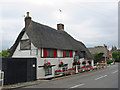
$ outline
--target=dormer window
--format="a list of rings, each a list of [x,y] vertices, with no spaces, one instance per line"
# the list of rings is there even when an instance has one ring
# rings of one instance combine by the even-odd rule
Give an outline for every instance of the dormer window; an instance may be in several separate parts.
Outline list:
[[[21,40],[20,45],[20,50],[30,50],[31,48],[31,43],[29,39],[25,39],[27,40]]]

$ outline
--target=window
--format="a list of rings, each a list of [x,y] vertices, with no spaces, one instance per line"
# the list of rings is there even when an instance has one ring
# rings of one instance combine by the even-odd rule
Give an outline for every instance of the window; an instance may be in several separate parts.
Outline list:
[[[47,49],[47,57],[53,57],[53,49]]]
[[[63,73],[64,71],[68,70],[68,69],[67,65],[63,67],[62,69]]]
[[[65,51],[66,53],[66,57],[70,57],[70,51]]]
[[[50,68],[46,68],[45,71],[45,76],[50,75],[52,75],[52,67],[48,67]]]
[[[47,58],[45,57],[50,58],[57,57],[57,50],[55,49],[43,49],[43,57],[44,57]]]
[[[66,51],[63,51],[63,57],[73,57],[73,55],[72,51],[68,50],[64,50]]]
[[[20,50],[30,50],[31,48],[31,43],[29,39],[25,39],[27,40],[21,40],[20,45]]]
[[[81,51],[81,52],[82,55],[81,55],[84,59],[85,57],[85,51]]]

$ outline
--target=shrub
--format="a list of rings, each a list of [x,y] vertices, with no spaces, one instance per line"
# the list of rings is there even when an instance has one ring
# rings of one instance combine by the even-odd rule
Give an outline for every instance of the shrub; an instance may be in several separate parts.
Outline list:
[[[113,61],[114,60],[109,60],[108,59],[107,64],[111,64]]]

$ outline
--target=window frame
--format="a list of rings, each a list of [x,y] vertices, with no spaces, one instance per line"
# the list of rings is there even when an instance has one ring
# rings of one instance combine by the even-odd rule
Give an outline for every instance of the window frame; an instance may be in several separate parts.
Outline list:
[[[41,58],[57,58],[58,57],[58,52],[57,52],[57,49],[43,48],[41,49]],[[44,50],[46,50],[46,53],[47,55],[44,55],[45,53],[44,53]],[[56,55],[54,56],[55,52],[56,52]],[[56,51],[55,51],[56,50]],[[50,53],[51,52],[51,53]],[[56,56],[56,57],[55,57]]]
[[[63,58],[73,58],[73,51],[72,50],[63,50],[64,53],[63,53]],[[71,56],[71,52],[72,52],[72,56]],[[64,55],[65,54],[65,55]]]

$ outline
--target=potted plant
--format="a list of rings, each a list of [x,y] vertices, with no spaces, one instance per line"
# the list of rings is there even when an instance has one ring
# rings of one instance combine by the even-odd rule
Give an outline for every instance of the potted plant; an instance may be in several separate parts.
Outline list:
[[[87,66],[87,67],[89,71],[91,66],[89,65],[87,65]]]
[[[57,70],[56,69],[55,74],[62,74],[62,70]]]
[[[93,70],[93,66],[91,66],[90,69],[91,72]]]
[[[84,66],[81,67],[83,72],[85,70],[85,66]]]

